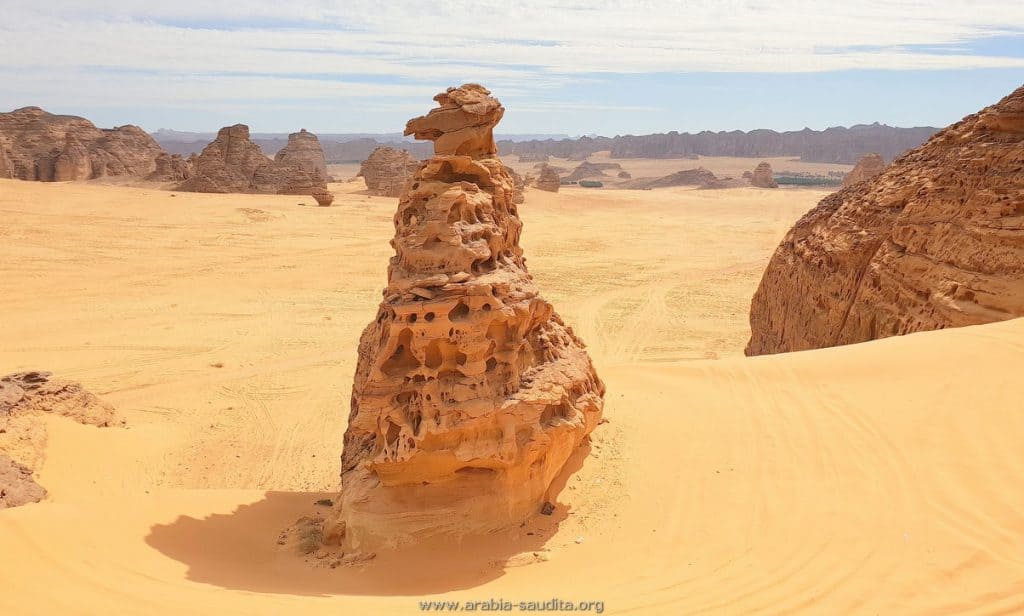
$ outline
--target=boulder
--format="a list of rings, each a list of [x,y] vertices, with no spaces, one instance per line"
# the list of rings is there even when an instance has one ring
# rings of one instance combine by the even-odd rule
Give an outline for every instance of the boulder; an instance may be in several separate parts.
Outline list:
[[[941,131],[922,146],[900,157],[874,178],[848,186],[827,197],[795,224],[774,253],[752,302],[750,317],[752,335],[746,349],[748,356],[827,347],[928,330],[979,324],[1024,316],[1024,160],[1024,86],[996,104]]]
[[[522,226],[513,200],[514,182],[495,153],[492,131],[505,109],[480,85],[468,85],[439,94],[435,111],[409,122],[406,132],[435,142],[435,155],[420,166],[399,200],[385,299],[361,339],[342,458],[342,490],[331,519],[324,525],[325,542],[342,544],[344,550],[366,551],[440,535],[452,538],[515,529],[541,509],[551,485],[581,441],[600,422],[604,389],[581,342],[538,293],[518,243]]]
[[[555,169],[545,163],[539,170],[539,173],[533,186],[539,190],[551,192],[558,192],[561,183],[561,179]]]

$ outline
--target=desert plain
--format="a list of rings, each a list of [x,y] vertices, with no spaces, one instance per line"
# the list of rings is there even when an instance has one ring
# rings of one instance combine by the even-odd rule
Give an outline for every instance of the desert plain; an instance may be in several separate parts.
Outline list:
[[[750,299],[778,242],[797,219],[828,193],[811,189],[694,189],[529,191],[519,212],[525,224],[522,243],[535,283],[585,342],[606,387],[605,419],[558,480],[555,514],[535,517],[517,534],[454,545],[429,543],[340,568],[278,546],[279,532],[335,494],[358,338],[382,297],[396,199],[368,196],[359,180],[330,184],[338,199],[330,209],[298,196],[194,194],[94,182],[46,183],[0,180],[0,363],[9,371],[41,369],[78,381],[118,409],[128,426],[101,429],[47,416],[48,441],[38,478],[50,493],[44,502],[0,511],[0,613],[233,614],[417,613],[423,601],[597,601],[607,613],[1013,614],[1024,611],[1024,503],[1019,368],[1024,357],[1024,321],[1017,320],[805,352],[745,359]],[[750,160],[721,164],[750,169]]]

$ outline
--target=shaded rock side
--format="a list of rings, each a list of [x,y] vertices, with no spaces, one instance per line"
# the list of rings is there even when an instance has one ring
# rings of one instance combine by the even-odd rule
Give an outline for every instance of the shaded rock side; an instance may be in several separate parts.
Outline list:
[[[154,171],[146,177],[146,180],[164,182],[181,182],[192,176],[192,162],[183,158],[177,154],[171,154],[163,153],[156,158],[156,166]]]
[[[361,164],[358,176],[363,177],[368,190],[374,195],[389,197],[399,197],[418,166],[419,162],[406,151],[388,146],[379,146]]]
[[[875,178],[849,186],[827,197],[795,224],[774,253],[753,299],[750,316],[752,335],[745,352],[754,355],[827,347],[922,331],[992,322],[1024,315],[1024,92],[1023,87],[996,104],[941,131],[922,146],[900,157]]]
[[[154,170],[156,157],[164,152],[151,136],[137,126],[123,126],[110,129],[99,129],[85,118],[51,114],[37,107],[26,107],[7,113],[0,113],[0,177],[28,180],[49,181],[86,180],[109,176],[146,176]]]
[[[518,243],[522,226],[513,202],[514,182],[494,152],[492,130],[505,110],[482,86],[468,85],[437,95],[438,108],[408,123],[407,132],[435,142],[436,154],[419,168],[399,201],[387,287],[376,318],[362,333],[342,460],[342,489],[333,519],[325,526],[325,541],[363,550],[386,544],[402,544],[434,535],[478,534],[514,528],[540,510],[552,482],[575,449],[600,420],[604,389],[582,344],[537,291]]]
[[[777,188],[778,184],[774,178],[774,174],[771,165],[767,162],[760,162],[755,168],[752,173],[750,180],[750,184],[755,187],[764,188]]]
[[[869,153],[862,157],[855,166],[853,170],[843,178],[843,187],[847,186],[871,179],[879,174],[885,169],[885,165],[884,161],[880,155],[876,153]]]

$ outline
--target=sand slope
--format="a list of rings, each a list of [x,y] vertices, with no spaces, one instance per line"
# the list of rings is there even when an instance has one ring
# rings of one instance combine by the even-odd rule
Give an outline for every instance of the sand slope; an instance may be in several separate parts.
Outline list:
[[[581,469],[565,479],[555,516],[537,517],[518,539],[496,537],[480,546],[428,547],[400,559],[384,554],[365,568],[319,568],[277,548],[277,533],[334,487],[358,332],[374,312],[387,256],[393,201],[343,193],[335,209],[299,208],[296,197],[181,195],[127,188],[0,182],[0,372],[40,366],[81,381],[127,415],[130,429],[101,430],[51,418],[47,461],[39,478],[52,494],[45,503],[0,512],[0,613],[416,613],[423,599],[542,601],[553,597],[604,602],[605,613],[1013,613],[1024,611],[1024,461],[1017,367],[1024,359],[1024,320],[923,334],[835,349],[753,359],[741,358],[747,301],[764,264],[785,228],[821,195],[750,190],[534,195],[524,207],[526,255],[539,286],[588,342],[608,388],[607,425],[600,426]]]

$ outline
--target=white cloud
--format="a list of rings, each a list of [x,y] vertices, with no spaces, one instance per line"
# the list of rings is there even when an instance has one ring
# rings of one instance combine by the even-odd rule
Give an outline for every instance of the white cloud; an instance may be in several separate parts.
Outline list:
[[[189,0],[155,3],[121,0],[6,0],[0,28],[0,68],[8,95],[0,94],[0,106],[15,96],[42,104],[73,95],[100,104],[118,93],[117,103],[195,105],[275,99],[371,98],[376,100],[421,98],[443,86],[469,79],[481,81],[508,96],[534,96],[603,73],[746,72],[809,72],[851,69],[926,70],[1024,66],[1024,58],[993,55],[923,53],[917,46],[956,45],[981,38],[1024,31],[1024,3],[1014,0],[981,0],[968,3],[932,0],[830,2],[798,0],[753,1],[725,0],[589,0],[585,2],[558,0],[435,0],[431,3],[357,0],[251,0],[243,4]]]

